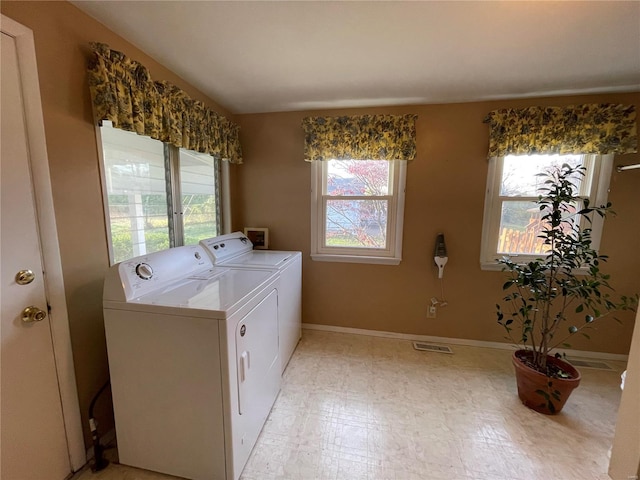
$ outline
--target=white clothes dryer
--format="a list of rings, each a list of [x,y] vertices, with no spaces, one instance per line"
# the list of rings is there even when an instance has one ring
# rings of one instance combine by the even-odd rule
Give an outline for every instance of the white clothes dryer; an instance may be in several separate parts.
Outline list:
[[[278,276],[274,271],[215,267],[202,247],[195,245],[169,249],[128,260],[110,268],[105,278],[103,304],[119,458],[123,464],[191,479],[238,480],[280,389],[281,375],[278,348],[277,296]]]
[[[302,297],[302,257],[300,251],[253,250],[253,243],[241,232],[235,232],[203,240],[199,243],[208,251],[215,265],[239,268],[275,270],[279,273],[280,279],[278,289],[279,351],[282,374],[285,369],[301,337]]]

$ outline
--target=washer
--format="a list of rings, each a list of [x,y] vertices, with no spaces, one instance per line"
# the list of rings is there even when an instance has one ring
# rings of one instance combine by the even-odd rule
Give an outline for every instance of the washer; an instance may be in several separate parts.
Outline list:
[[[301,252],[293,251],[253,250],[253,243],[240,231],[229,234],[207,239],[200,242],[210,255],[215,265],[239,268],[275,270],[279,273],[280,279],[278,290],[279,346],[279,352],[281,364],[281,373],[283,373],[301,337],[301,305],[302,283],[302,259]]]
[[[106,275],[103,300],[106,336],[120,463],[191,479],[214,479],[237,480],[242,471],[279,391],[281,378],[278,344],[277,294],[278,276],[274,270],[242,269],[215,266],[201,245],[174,248],[125,261],[110,268]]]

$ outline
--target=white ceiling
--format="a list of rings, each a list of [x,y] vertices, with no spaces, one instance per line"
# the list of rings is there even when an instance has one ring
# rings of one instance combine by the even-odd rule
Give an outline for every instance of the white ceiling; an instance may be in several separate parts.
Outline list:
[[[560,2],[420,1],[416,2],[350,1],[97,1],[72,2],[234,113],[249,113],[367,106],[444,103],[576,93],[640,91],[640,1],[566,1]]]

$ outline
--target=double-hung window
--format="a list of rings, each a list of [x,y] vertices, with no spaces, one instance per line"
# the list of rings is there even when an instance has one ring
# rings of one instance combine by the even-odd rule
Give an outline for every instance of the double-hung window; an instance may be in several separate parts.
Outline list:
[[[110,122],[104,121],[100,129],[103,159],[102,172],[106,222],[108,230],[110,259],[112,264],[134,257],[176,246],[196,243],[202,239],[218,235],[221,231],[221,195],[220,186],[221,164],[213,156],[179,148],[144,136],[111,127]]]
[[[401,258],[402,234],[406,169],[406,160],[326,160],[312,163],[312,255],[313,260],[361,263],[398,264]]]
[[[546,254],[545,245],[539,236],[546,226],[540,221],[545,212],[541,212],[535,202],[546,178],[539,174],[566,163],[573,167],[582,166],[586,168],[584,176],[576,176],[574,183],[577,195],[583,199],[588,199],[591,205],[606,204],[608,187],[612,167],[613,155],[576,155],[511,155],[490,158],[486,190],[481,255],[481,267],[487,270],[502,269],[495,261],[504,256],[508,256],[518,263],[523,263]],[[592,229],[592,246],[598,250],[604,221],[598,216],[594,216],[592,225],[580,225]],[[580,216],[576,215],[576,221],[587,221]],[[576,213],[583,205],[575,205]]]
[[[311,256],[313,260],[324,261],[397,265],[401,262],[406,169],[408,160],[413,160],[416,154],[416,114],[401,115],[369,115],[330,117],[305,117],[302,124],[305,135],[304,159],[311,163]]]
[[[501,109],[490,112],[484,120],[489,126],[489,167],[486,190],[480,262],[483,269],[502,269],[497,260],[507,255],[518,264],[546,255],[545,245],[538,236],[546,228],[541,219],[544,214],[535,203],[540,194],[539,189],[547,179],[537,175],[566,164],[584,167],[584,176],[578,175],[573,181],[575,187],[574,196],[589,200],[590,205],[599,206],[607,203],[607,196],[614,155],[619,155],[637,152],[637,134],[635,106],[619,104],[585,104],[559,107],[551,106],[536,106],[513,109]],[[580,229],[591,228],[591,245],[595,250],[599,249],[603,225],[603,219],[595,214],[592,224],[580,224]],[[569,220],[589,222],[576,213],[584,206],[578,203],[575,207],[576,214],[569,213]]]

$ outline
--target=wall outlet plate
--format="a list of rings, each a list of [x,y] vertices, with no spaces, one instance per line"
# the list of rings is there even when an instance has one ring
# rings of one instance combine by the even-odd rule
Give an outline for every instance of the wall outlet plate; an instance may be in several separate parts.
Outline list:
[[[427,318],[436,318],[437,308],[435,305],[429,305],[428,307],[427,314]]]

